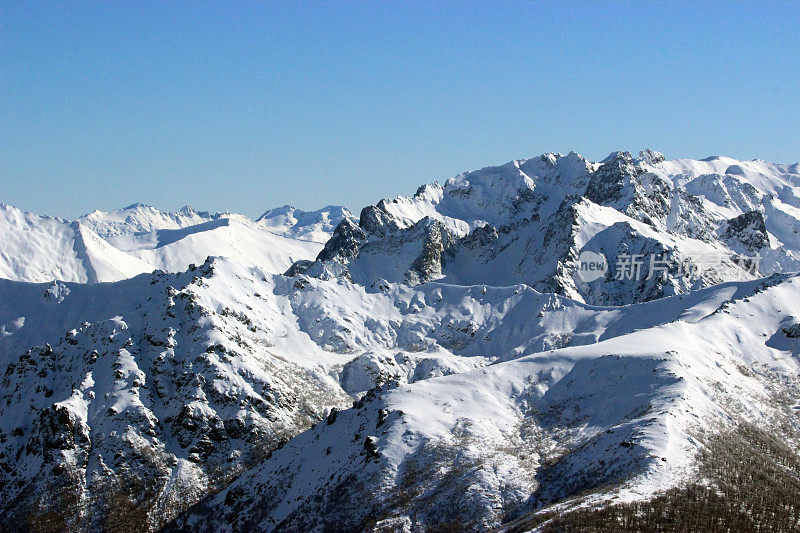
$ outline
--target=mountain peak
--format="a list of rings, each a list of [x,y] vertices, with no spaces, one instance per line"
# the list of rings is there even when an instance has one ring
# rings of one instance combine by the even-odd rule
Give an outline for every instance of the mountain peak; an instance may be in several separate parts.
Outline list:
[[[139,202],[138,202],[131,204],[121,209],[123,211],[130,211],[144,209],[157,209],[153,207],[153,206]]]
[[[646,149],[639,152],[639,159],[645,163],[650,165],[654,165],[665,161],[666,159],[664,155],[660,152],[651,150],[650,148],[646,148]]]

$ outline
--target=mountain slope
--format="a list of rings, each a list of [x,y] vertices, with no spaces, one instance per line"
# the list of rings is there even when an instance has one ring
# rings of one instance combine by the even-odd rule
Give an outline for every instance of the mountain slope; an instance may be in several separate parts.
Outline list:
[[[133,276],[151,270],[146,263],[115,248],[101,238],[88,227],[79,222],[71,222],[56,218],[39,216],[5,205],[0,205],[0,238],[4,242],[0,257],[0,278],[39,282],[58,279],[87,283],[111,281]]]
[[[295,261],[311,257],[321,249],[321,245],[315,243],[274,234],[263,229],[248,219],[237,215],[230,215],[210,221],[179,229],[160,230],[135,235],[136,248],[127,252],[155,268],[171,272],[178,272],[184,270],[191,264],[200,264],[210,255],[224,256],[243,265],[258,266],[270,273],[279,273],[284,271]]]
[[[242,264],[258,265],[272,273],[284,272],[294,261],[313,258],[323,246],[313,239],[324,241],[330,236],[331,224],[337,223],[347,214],[344,209],[339,218],[333,207],[291,221],[283,220],[278,231],[264,221],[256,223],[240,215],[198,212],[188,207],[174,213],[166,213],[149,206],[135,204],[120,210],[107,212],[96,211],[71,222],[56,218],[40,216],[0,204],[0,234],[5,244],[0,256],[0,277],[20,281],[41,282],[54,280],[83,283],[94,283],[122,280],[157,269],[173,272],[185,271],[191,264],[200,264],[209,256],[227,256]]]
[[[99,235],[121,249],[125,249],[125,238],[131,234],[147,233],[159,230],[170,230],[179,229],[218,219],[224,215],[220,213],[212,214],[205,212],[199,212],[188,206],[174,213],[164,212],[151,206],[137,203],[111,212],[95,211],[80,217],[80,221],[91,228]]]
[[[375,389],[354,407],[299,436],[180,520],[175,529],[260,530],[364,529],[373,530],[418,530],[447,527],[468,530],[485,530],[580,493],[595,501],[647,497],[691,475],[693,456],[699,445],[692,432],[743,416],[767,427],[777,428],[787,415],[785,404],[774,401],[777,393],[786,393],[785,379],[796,403],[799,344],[794,340],[778,349],[769,346],[784,333],[779,325],[798,322],[789,310],[800,289],[797,278],[769,280],[708,289],[680,313],[685,318],[585,346],[548,350],[478,370],[397,387]],[[656,301],[648,313],[655,316],[681,299]]]
[[[264,271],[217,260],[179,275],[150,274],[107,285],[53,284],[49,286],[4,281],[0,283],[2,402],[0,409],[0,505],[3,528],[22,523],[32,528],[82,529],[157,526],[323,416],[330,406],[341,406],[347,397],[326,370],[337,358],[314,357],[314,344],[286,328],[281,319],[287,305],[268,296],[274,287]]]
[[[385,382],[432,384],[437,376],[462,376],[498,361],[511,361],[564,346],[588,346],[682,319],[699,320],[736,294],[751,295],[753,287],[732,288],[622,308],[597,308],[523,287],[461,287],[431,283],[417,288],[391,284],[372,291],[334,279],[286,278],[217,258],[183,274],[153,274],[104,285],[0,283],[0,369],[4,402],[0,402],[0,476],[6,489],[0,494],[0,508],[11,523],[39,515],[78,529],[128,523],[137,512],[154,528],[202,497],[226,485],[237,474],[329,412]],[[568,368],[563,361],[549,371],[553,382]],[[125,498],[134,498],[134,509],[118,506]],[[81,512],[58,512],[63,505]]]

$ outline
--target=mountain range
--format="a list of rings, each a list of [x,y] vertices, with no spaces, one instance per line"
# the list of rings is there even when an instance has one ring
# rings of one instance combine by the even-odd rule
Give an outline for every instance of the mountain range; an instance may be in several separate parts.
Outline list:
[[[284,205],[255,218],[185,208],[170,214],[138,203],[113,212],[96,211],[73,221],[41,216],[0,204],[0,511],[0,530],[67,531],[507,531],[615,529],[648,530],[635,520],[667,514],[676,530],[701,523],[706,528],[796,530],[800,525],[800,504],[782,494],[800,491],[800,309],[800,166],[718,157],[670,160],[648,149],[635,156],[617,151],[601,161],[552,153],[460,174],[442,183],[423,184],[412,196],[381,200],[355,215],[336,205],[309,213]],[[603,272],[587,276],[587,257],[602,259]]]

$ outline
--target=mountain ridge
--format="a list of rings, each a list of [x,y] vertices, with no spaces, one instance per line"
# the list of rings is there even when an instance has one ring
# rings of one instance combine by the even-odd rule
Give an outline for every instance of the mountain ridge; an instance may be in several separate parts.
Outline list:
[[[625,287],[634,298],[653,298],[686,291],[695,287],[746,277],[748,273],[737,266],[738,256],[760,254],[761,267],[758,274],[798,268],[800,255],[797,239],[785,231],[787,225],[795,232],[800,175],[791,173],[798,165],[782,166],[769,163],[713,159],[705,162],[686,160],[666,161],[661,154],[648,150],[635,159],[627,152],[614,152],[601,163],[593,163],[575,154],[549,154],[458,175],[445,183],[421,186],[414,196],[383,200],[362,210],[357,227],[348,222],[317,258],[323,263],[338,262],[343,273],[369,285],[380,279],[415,281],[442,278],[461,284],[485,283],[500,276],[505,284],[524,282],[545,291],[552,291],[598,303],[622,304],[631,302],[602,280],[587,284],[576,278],[575,263],[581,250],[602,253],[613,262],[622,251],[645,255],[670,253],[683,269],[696,255],[720,255],[718,272],[680,279],[670,273],[667,285],[648,289]],[[383,255],[388,247],[401,257],[394,270],[370,258]],[[537,262],[528,260],[526,250],[542,251],[557,245]],[[743,231],[752,233],[744,243],[737,234]],[[464,272],[485,268],[483,276]],[[304,263],[291,270],[297,272],[310,267]],[[737,230],[724,232],[734,223]],[[341,254],[333,244],[340,241]],[[507,270],[512,265],[519,265],[516,271]],[[574,232],[564,233],[570,225]]]
[[[283,205],[254,220],[236,214],[161,213],[143,205],[73,222],[0,208],[0,235],[13,244],[0,258],[0,277],[23,273],[30,281],[0,279],[0,529],[175,531],[309,531],[534,530],[559,515],[654,499],[689,482],[713,487],[714,481],[696,474],[710,438],[749,423],[793,454],[800,442],[800,314],[795,310],[800,293],[800,177],[797,166],[723,158],[671,161],[648,149],[635,157],[621,151],[595,163],[575,154],[547,154],[460,174],[442,184],[421,185],[413,196],[384,199],[354,215],[338,205],[307,212]],[[582,256],[605,257],[608,269],[599,277],[583,278]],[[617,276],[631,257],[642,258],[640,276]],[[677,258],[648,276],[651,258]]]
[[[336,209],[331,205],[314,213],[327,217],[323,220],[300,221],[273,227],[233,214],[199,212],[187,206],[176,212],[165,212],[137,202],[125,208],[109,212],[95,211],[72,221],[55,217],[36,215],[5,204],[0,204],[0,236],[5,243],[5,251],[0,256],[0,277],[24,281],[40,282],[53,280],[86,283],[117,281],[157,269],[175,272],[187,269],[189,265],[202,263],[209,255],[229,254],[244,263],[268,265],[276,272],[285,270],[295,260],[315,255],[319,245],[316,241],[325,240],[331,220],[338,222]],[[218,231],[223,226],[230,226],[231,230],[224,234]],[[303,239],[302,235],[309,235],[317,239]],[[341,207],[341,217],[348,213]]]

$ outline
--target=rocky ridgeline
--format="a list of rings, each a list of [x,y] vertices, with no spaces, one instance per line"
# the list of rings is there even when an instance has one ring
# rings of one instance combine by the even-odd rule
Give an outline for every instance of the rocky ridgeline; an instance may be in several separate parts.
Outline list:
[[[768,223],[771,213],[765,206],[779,189],[787,201],[798,203],[793,187],[800,177],[789,169],[772,169],[772,184],[760,191],[748,182],[747,173],[736,165],[736,174],[701,174],[702,166],[693,173],[674,168],[658,152],[644,151],[636,159],[626,152],[614,153],[598,165],[573,154],[566,156],[551,154],[460,175],[443,185],[422,186],[413,197],[382,201],[362,210],[358,225],[349,219],[342,222],[315,261],[326,266],[315,267],[308,260],[293,266],[286,274],[338,274],[369,287],[379,279],[416,284],[434,280],[462,284],[526,284],[542,291],[551,291],[594,304],[617,305],[654,299],[728,281],[745,279],[796,267],[798,253],[793,244],[770,241]],[[603,253],[613,267],[621,255],[640,255],[648,262],[652,254],[671,257],[675,265],[656,280],[619,280],[611,269],[604,278],[587,284],[579,279],[576,260],[584,249]],[[759,269],[743,268],[740,256],[764,256]],[[700,264],[713,256],[714,269]],[[764,169],[753,163],[758,178]]]

